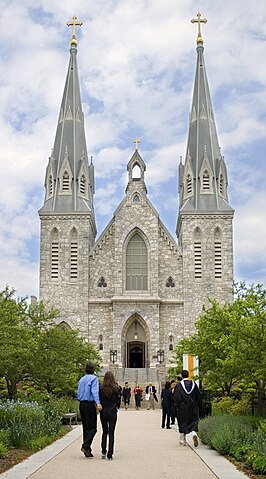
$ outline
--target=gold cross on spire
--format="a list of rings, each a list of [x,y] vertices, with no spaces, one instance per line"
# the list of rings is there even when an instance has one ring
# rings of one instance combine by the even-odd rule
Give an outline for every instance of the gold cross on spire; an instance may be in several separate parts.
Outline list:
[[[67,26],[73,26],[72,34],[72,38],[70,42],[71,46],[72,44],[77,45],[76,34],[76,26],[82,26],[83,24],[83,22],[76,22],[77,18],[74,14],[73,19],[73,21],[71,22],[66,22]]]
[[[137,137],[135,140],[132,141],[134,142],[136,146],[136,150],[138,150],[138,143],[140,143],[140,141]]]
[[[201,13],[198,13],[197,16],[199,18],[195,19],[194,18],[190,21],[193,23],[198,23],[198,31],[197,44],[201,42],[202,43],[203,43],[203,39],[201,35],[201,31],[200,26],[201,23],[207,23],[207,18],[201,19]]]

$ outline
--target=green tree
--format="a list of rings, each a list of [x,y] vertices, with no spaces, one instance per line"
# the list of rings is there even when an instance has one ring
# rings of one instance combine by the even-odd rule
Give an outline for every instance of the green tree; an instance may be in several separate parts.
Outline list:
[[[87,343],[78,335],[78,331],[66,329],[60,325],[55,324],[39,331],[36,342],[35,355],[35,359],[31,366],[30,372],[30,376],[34,383],[40,387],[46,389],[49,393],[58,391],[65,393],[72,393],[76,390],[78,378],[84,373],[85,363],[89,361],[94,363],[99,370],[100,357],[95,347],[91,344]]]
[[[77,379],[84,373],[84,366],[87,361],[93,362],[98,370],[101,359],[97,350],[93,345],[84,341],[79,335],[78,331],[67,329],[56,323],[59,311],[47,309],[43,302],[28,306],[26,299],[16,299],[14,292],[7,287],[0,294],[0,335],[1,339],[0,358],[0,376],[5,378],[10,399],[15,398],[17,393],[17,384],[27,377],[39,387],[43,388],[50,392],[56,391],[73,392],[76,388]]]
[[[26,318],[27,305],[24,299],[15,300],[14,291],[6,287],[0,294],[0,336],[1,340],[0,355],[0,376],[5,378],[7,386],[9,398],[11,399],[15,397],[17,392],[17,384],[24,378],[28,371],[30,358],[30,354],[32,343],[32,338],[29,330],[23,326]]]
[[[176,358],[180,360],[183,353],[188,353],[198,355],[200,360],[200,376],[205,386],[212,389],[220,389],[225,394],[229,394],[236,383],[240,381],[248,386],[252,381],[256,382],[257,388],[261,395],[265,395],[266,377],[266,357],[265,353],[266,339],[266,312],[265,291],[261,285],[247,287],[244,282],[236,285],[234,302],[221,305],[212,299],[210,308],[204,308],[204,312],[195,325],[196,331],[191,337],[181,340],[176,349]]]

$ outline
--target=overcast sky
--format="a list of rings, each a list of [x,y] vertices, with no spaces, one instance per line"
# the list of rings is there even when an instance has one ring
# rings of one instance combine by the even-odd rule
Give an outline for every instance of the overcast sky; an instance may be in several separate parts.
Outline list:
[[[0,28],[1,34],[0,74],[0,290],[7,285],[15,288],[19,296],[39,294],[39,223],[38,210],[43,204],[45,171],[54,140],[58,116],[69,59],[69,44],[72,30],[65,25],[75,14],[84,25],[77,29],[79,75],[85,120],[88,154],[94,158],[96,181],[95,209],[98,235],[102,232],[123,196],[127,180],[126,171],[127,164],[134,151],[134,139],[137,135],[141,140],[139,147],[140,153],[147,166],[146,181],[149,197],[158,211],[161,219],[174,237],[178,212],[177,169],[179,158],[185,154],[195,72],[197,26],[190,22],[199,10],[209,21],[202,26],[205,60],[220,145],[228,169],[230,205],[235,209],[234,232],[235,280],[266,284],[266,182],[266,0],[198,0],[60,0],[0,0]]]

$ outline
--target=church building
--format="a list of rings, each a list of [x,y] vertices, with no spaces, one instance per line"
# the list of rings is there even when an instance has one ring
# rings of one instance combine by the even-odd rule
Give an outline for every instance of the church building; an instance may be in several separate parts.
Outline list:
[[[195,323],[202,311],[202,305],[207,304],[210,297],[224,302],[233,298],[233,250],[232,225],[234,212],[229,203],[227,191],[228,181],[226,166],[219,144],[205,66],[203,41],[200,30],[200,16],[198,16],[197,58],[194,87],[188,132],[187,148],[184,162],[179,164],[179,207],[176,212],[177,226],[175,239],[171,236],[148,197],[148,186],[145,181],[146,166],[138,148],[138,142],[131,158],[125,158],[128,177],[125,195],[106,227],[97,238],[94,204],[95,185],[93,164],[88,159],[77,65],[76,17],[73,17],[73,33],[71,41],[70,58],[52,153],[48,162],[45,179],[45,200],[39,212],[41,225],[40,280],[40,297],[50,307],[58,308],[60,312],[59,322],[79,331],[84,338],[99,348],[104,369],[114,363],[119,371],[121,380],[132,371],[146,371],[146,378],[154,380],[154,372],[168,367],[175,346],[179,340],[193,331]]]

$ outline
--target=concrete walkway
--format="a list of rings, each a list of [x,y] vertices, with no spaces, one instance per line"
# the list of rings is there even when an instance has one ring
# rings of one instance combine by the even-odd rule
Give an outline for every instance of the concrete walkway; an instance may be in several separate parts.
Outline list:
[[[161,410],[149,411],[121,410],[118,414],[118,421],[116,431],[114,460],[110,461],[101,459],[100,443],[101,439],[101,429],[100,420],[98,424],[98,432],[94,439],[92,450],[95,458],[86,458],[81,452],[82,433],[81,426],[74,427],[72,431],[63,438],[4,473],[0,475],[0,479],[77,479],[84,479],[90,477],[101,479],[108,477],[135,479],[159,479],[173,477],[181,479],[247,479],[247,476],[240,472],[229,462],[214,451],[200,444],[196,450],[192,444],[192,439],[188,437],[189,446],[179,446],[179,437],[175,425],[171,430],[161,429]]]

